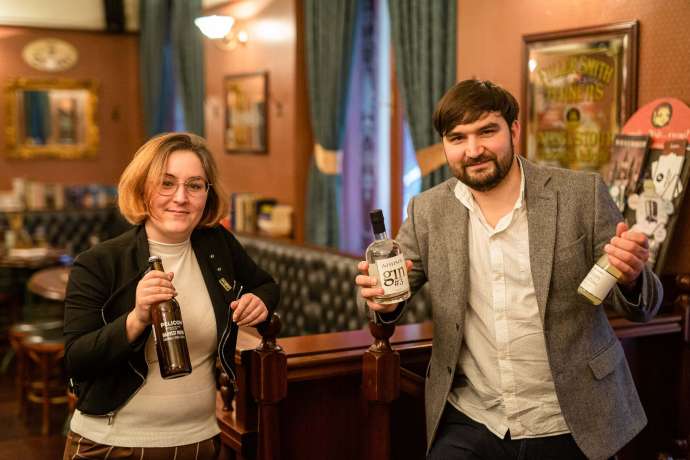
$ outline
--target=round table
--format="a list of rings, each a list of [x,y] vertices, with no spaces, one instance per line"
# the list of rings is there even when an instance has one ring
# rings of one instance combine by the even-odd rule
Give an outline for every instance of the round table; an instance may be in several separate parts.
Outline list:
[[[64,301],[66,293],[67,284],[71,267],[52,267],[39,270],[30,277],[27,286],[28,290],[32,293],[47,299],[59,301]]]

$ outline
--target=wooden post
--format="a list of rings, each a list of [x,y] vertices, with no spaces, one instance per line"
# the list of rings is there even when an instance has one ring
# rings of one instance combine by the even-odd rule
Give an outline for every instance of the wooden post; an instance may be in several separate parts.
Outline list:
[[[217,357],[216,362],[216,368],[218,372],[218,379],[219,390],[223,404],[223,411],[233,411],[233,402],[235,398],[235,392],[234,388],[230,383],[229,377],[220,364],[220,361]],[[239,368],[238,373],[239,375]]]
[[[279,460],[281,455],[280,438],[280,414],[278,404],[287,396],[287,361],[286,356],[281,347],[275,342],[281,328],[281,322],[278,315],[274,314],[268,326],[260,330],[262,337],[261,345],[253,352],[251,360],[251,386],[252,394],[259,407],[258,430],[258,451],[257,460]]]
[[[368,351],[364,353],[362,374],[363,380],[363,393],[368,405],[368,417],[369,424],[367,432],[366,457],[370,460],[387,460],[391,458],[390,413],[390,403],[398,398],[400,393],[400,357],[398,353],[392,350],[389,340],[395,330],[395,326],[391,324],[378,324],[370,321],[369,327],[374,340]]]
[[[676,446],[681,454],[686,458],[690,458],[690,274],[681,274],[676,276],[676,285],[679,291],[674,303],[675,308],[679,310],[683,316],[683,349],[681,353],[681,371],[679,417],[678,423],[679,435],[675,441]]]

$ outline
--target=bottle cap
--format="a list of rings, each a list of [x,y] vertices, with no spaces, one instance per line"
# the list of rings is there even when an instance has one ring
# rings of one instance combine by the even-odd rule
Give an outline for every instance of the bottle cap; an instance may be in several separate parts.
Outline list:
[[[159,256],[150,256],[148,260],[148,264],[150,268],[150,269],[164,271],[161,257]]]
[[[376,209],[371,211],[370,212],[370,218],[373,231],[376,234],[385,233],[386,229],[385,228],[385,223],[383,213],[381,209]]]

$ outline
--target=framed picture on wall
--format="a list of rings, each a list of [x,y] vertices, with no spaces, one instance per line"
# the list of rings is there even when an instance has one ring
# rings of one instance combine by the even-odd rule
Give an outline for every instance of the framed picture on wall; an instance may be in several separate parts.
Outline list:
[[[537,162],[575,169],[598,170],[607,163],[614,137],[636,108],[637,82],[638,22],[632,21],[601,26],[527,35],[523,36],[523,100],[525,105],[522,117],[523,129],[523,153]]]
[[[268,72],[253,73],[225,76],[224,81],[225,112],[224,143],[226,153],[267,153],[268,119],[267,107],[268,81]]]

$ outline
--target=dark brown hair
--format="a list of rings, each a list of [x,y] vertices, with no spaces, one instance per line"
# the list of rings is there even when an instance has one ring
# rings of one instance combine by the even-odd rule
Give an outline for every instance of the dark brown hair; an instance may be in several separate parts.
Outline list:
[[[472,79],[459,82],[444,94],[437,104],[433,117],[433,126],[442,138],[459,124],[468,124],[478,120],[488,113],[499,112],[506,122],[509,128],[517,118],[519,111],[519,104],[513,95],[503,88],[489,81],[484,81]]]

